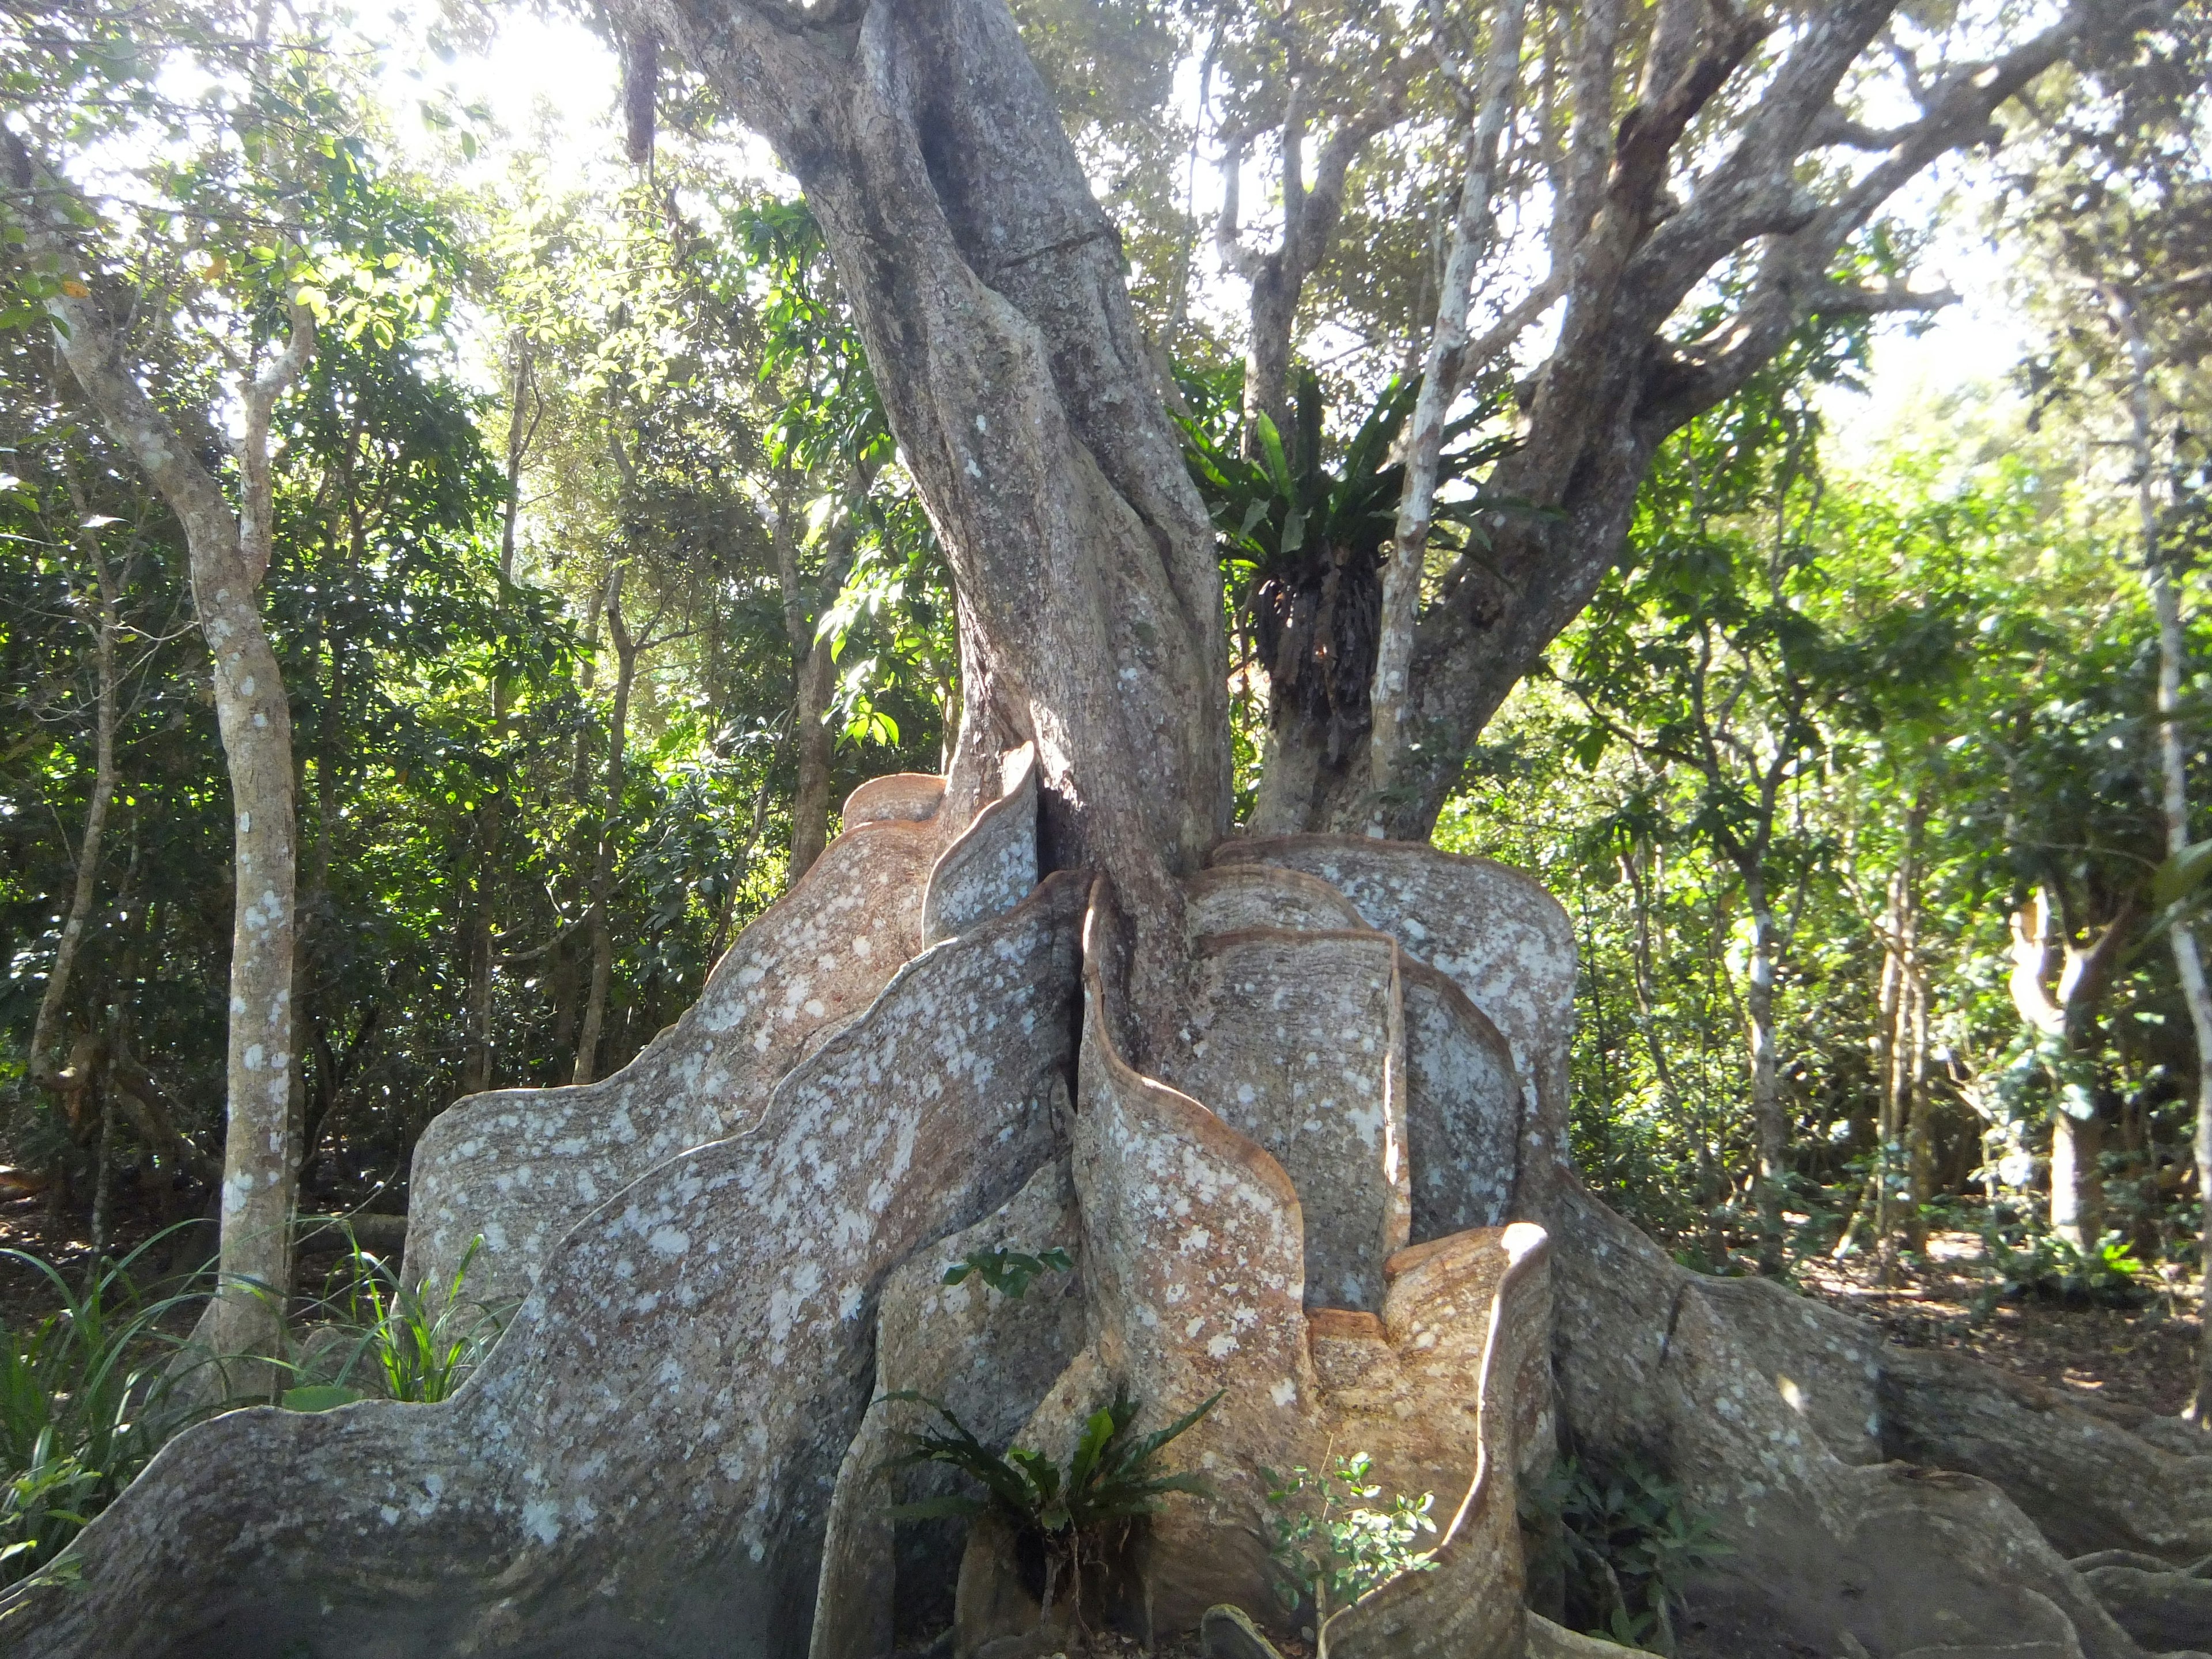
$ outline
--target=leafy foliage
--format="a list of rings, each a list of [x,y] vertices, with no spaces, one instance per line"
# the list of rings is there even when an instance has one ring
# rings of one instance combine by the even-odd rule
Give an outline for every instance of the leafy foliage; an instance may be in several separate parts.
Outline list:
[[[332,1272],[319,1310],[324,1328],[335,1336],[306,1379],[285,1392],[282,1403],[290,1410],[324,1411],[362,1398],[370,1391],[354,1380],[364,1369],[377,1396],[405,1402],[434,1403],[450,1398],[494,1347],[514,1311],[514,1304],[487,1304],[465,1297],[465,1278],[483,1241],[474,1239],[447,1285],[433,1287],[407,1284],[392,1267],[354,1241]]]
[[[2117,1231],[2106,1234],[2093,1250],[2079,1249],[2064,1237],[2037,1229],[2025,1229],[2026,1237],[2015,1243],[1993,1227],[1985,1235],[1993,1280],[1980,1299],[1982,1312],[1998,1300],[2051,1302],[2075,1306],[2138,1307],[2150,1300],[2143,1263],[2137,1259],[2130,1244]]]
[[[1007,1247],[972,1253],[946,1268],[941,1282],[949,1286],[962,1284],[971,1275],[980,1277],[990,1288],[1012,1298],[1020,1298],[1031,1281],[1046,1271],[1066,1273],[1073,1270],[1073,1259],[1064,1249],[1052,1247],[1033,1255]]]
[[[1560,1458],[1534,1488],[1524,1488],[1520,1500],[1522,1527],[1535,1540],[1532,1575],[1556,1571],[1564,1577],[1569,1625],[1626,1646],[1668,1655],[1674,1651],[1674,1617],[1689,1577],[1729,1553],[1714,1536],[1708,1518],[1688,1510],[1679,1489],[1632,1455],[1603,1470],[1571,1455]]]
[[[173,1433],[202,1413],[179,1386],[191,1369],[178,1366],[179,1340],[170,1331],[205,1299],[199,1292],[146,1299],[132,1279],[157,1240],[121,1259],[100,1263],[81,1291],[41,1258],[14,1249],[0,1254],[35,1273],[52,1291],[58,1310],[20,1330],[0,1325],[0,1585],[42,1569],[127,1484]]]
[[[1233,629],[1243,656],[1267,674],[1277,720],[1296,713],[1323,726],[1333,756],[1364,731],[1379,617],[1381,574],[1394,530],[1405,469],[1392,453],[1419,392],[1418,379],[1393,378],[1369,407],[1333,462],[1328,458],[1321,382],[1309,371],[1297,384],[1295,430],[1286,439],[1263,412],[1246,428],[1238,412],[1239,383],[1232,377],[1186,374],[1180,385],[1192,413],[1180,419],[1188,466],[1217,531]],[[1448,494],[1435,513],[1439,548],[1476,537],[1480,515],[1502,505],[1475,492],[1449,494],[1512,447],[1510,438],[1476,436],[1497,411],[1486,402],[1448,428],[1437,483]]]
[[[995,1453],[976,1438],[944,1403],[912,1391],[896,1391],[884,1399],[927,1407],[944,1425],[908,1433],[908,1450],[884,1464],[885,1468],[939,1462],[965,1474],[982,1487],[984,1495],[954,1494],[891,1507],[894,1520],[927,1520],[996,1511],[1019,1540],[1033,1537],[1042,1544],[1046,1561],[1045,1611],[1048,1615],[1062,1569],[1079,1578],[1086,1562],[1099,1562],[1138,1521],[1155,1511],[1173,1492],[1203,1493],[1209,1488],[1194,1472],[1158,1473],[1153,1466],[1162,1449],[1206,1417],[1222,1397],[1217,1394],[1163,1428],[1144,1435],[1130,1434],[1139,1407],[1125,1389],[1118,1388],[1113,1401],[1088,1417],[1065,1469],[1046,1453],[1017,1446]]]
[[[1264,1470],[1271,1510],[1270,1559],[1279,1599],[1290,1613],[1310,1612],[1318,1652],[1326,1658],[1329,1626],[1335,1617],[1371,1591],[1406,1573],[1434,1571],[1433,1552],[1415,1547],[1419,1539],[1437,1530],[1431,1516],[1434,1494],[1424,1493],[1417,1501],[1400,1493],[1377,1507],[1383,1489],[1371,1479],[1371,1459],[1364,1452],[1338,1458],[1319,1474],[1297,1466],[1285,1477]]]

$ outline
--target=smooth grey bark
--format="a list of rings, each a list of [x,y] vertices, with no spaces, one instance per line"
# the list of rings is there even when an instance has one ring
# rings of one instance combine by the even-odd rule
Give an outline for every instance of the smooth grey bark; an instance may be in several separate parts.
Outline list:
[[[1778,1076],[1774,1007],[1778,929],[1763,871],[1753,869],[1744,873],[1745,890],[1751,919],[1751,938],[1745,1001],[1751,1101],[1756,1143],[1756,1191],[1759,1231],[1758,1258],[1760,1272],[1771,1277],[1780,1274],[1784,1263],[1783,1200],[1787,1176],[1788,1125]]]
[[[1465,73],[1454,67],[1454,77],[1474,106],[1462,150],[1461,192],[1452,224],[1437,310],[1423,361],[1421,386],[1406,436],[1404,482],[1384,574],[1370,708],[1371,724],[1368,762],[1370,827],[1376,834],[1404,744],[1403,715],[1447,420],[1460,388],[1455,381],[1466,349],[1475,269],[1493,240],[1492,194],[1497,182],[1501,139],[1511,112],[1521,67],[1524,0],[1503,0],[1494,15],[1477,86],[1467,88]]]
[[[242,480],[237,514],[186,438],[154,404],[123,357],[123,340],[110,308],[78,281],[46,300],[60,354],[112,438],[141,467],[185,531],[195,613],[213,658],[213,687],[234,808],[234,893],[227,1067],[228,1122],[222,1192],[219,1257],[222,1286],[202,1329],[217,1355],[275,1355],[283,1346],[283,1296],[290,1285],[290,1224],[297,1160],[293,1108],[295,836],[291,729],[288,702],[255,596],[271,556],[270,425],[275,402],[304,369],[315,343],[312,315],[295,301],[283,346],[243,388],[244,422],[234,447]],[[72,271],[82,267],[67,219],[32,189],[67,190],[10,132],[4,141],[13,184],[39,207],[27,216],[34,252],[49,253]],[[251,1367],[233,1380],[250,1388],[274,1384],[275,1373]]]
[[[2134,10],[2121,0],[2079,0],[2049,27],[1984,64],[1960,65],[1930,78],[1919,113],[1893,131],[1871,131],[1837,106],[1838,89],[1895,12],[1894,0],[1852,0],[1803,15],[1756,102],[1732,118],[1724,154],[1686,180],[1682,155],[1694,123],[1745,66],[1771,24],[1733,6],[1664,0],[1654,10],[1635,99],[1616,121],[1611,92],[1620,72],[1607,8],[1591,8],[1565,76],[1577,103],[1554,178],[1551,269],[1462,355],[1469,363],[1494,358],[1562,296],[1558,343],[1534,376],[1521,425],[1522,447],[1492,470],[1490,489],[1534,510],[1498,514],[1485,544],[1455,561],[1414,630],[1399,738],[1401,749],[1378,826],[1391,837],[1425,838],[1484,724],[1620,559],[1636,495],[1660,442],[1745,385],[1809,316],[1923,311],[1946,302],[1947,295],[1837,283],[1827,276],[1840,249],[1898,189],[1944,152],[1991,137],[1993,113],[2095,27],[2114,27]],[[1358,833],[1376,823],[1366,750],[1332,767],[1292,741],[1281,746],[1299,776],[1276,817]],[[1699,336],[1681,337],[1673,322],[1686,298],[1722,262],[1748,252],[1752,269],[1741,301]],[[1805,182],[1809,162],[1840,148],[1872,160],[1823,191]]]
[[[2130,898],[2112,915],[2087,922],[2066,915],[2060,901],[2047,887],[2039,887],[2017,907],[2011,919],[2010,998],[2023,1021],[2060,1050],[2070,1050],[2092,1022],[2133,931],[2137,912]],[[2067,1109],[2063,1098],[2051,1115],[2049,1217],[2052,1231],[2079,1248],[2093,1248],[2102,1226],[2103,1192],[2098,1164],[2104,1126],[2094,1109],[2080,1116]]]
[[[2191,843],[2182,685],[2188,664],[2188,650],[2173,564],[2161,547],[2154,429],[2153,353],[2134,298],[2116,286],[2106,292],[2107,307],[2124,347],[2131,450],[2141,556],[2158,626],[2160,647],[2155,723],[2162,811],[2168,857],[2181,857]],[[2167,927],[2168,940],[2190,1016],[2199,1066],[2193,1148],[2200,1194],[2212,1191],[2212,999],[2195,929],[2185,918],[2175,918]],[[2202,1428],[2212,1410],[2212,1319],[2203,1319],[2190,1413]],[[2202,1284],[2212,1287],[2212,1226],[2202,1230]]]

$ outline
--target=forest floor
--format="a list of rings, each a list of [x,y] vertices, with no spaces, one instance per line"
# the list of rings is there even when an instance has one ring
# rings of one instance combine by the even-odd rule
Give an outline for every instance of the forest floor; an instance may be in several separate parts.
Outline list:
[[[2100,1401],[2169,1416],[2179,1414],[2189,1401],[2199,1329],[2197,1288],[2193,1279],[2164,1279],[2146,1273],[2139,1305],[2127,1307],[2027,1297],[2000,1298],[1983,1237],[1964,1231],[1930,1233],[1924,1267],[1903,1270],[1885,1287],[1874,1254],[1863,1251],[1838,1263],[1822,1255],[1798,1265],[1800,1287],[1831,1305],[1872,1321],[1899,1347],[1952,1349],[2093,1404]]]

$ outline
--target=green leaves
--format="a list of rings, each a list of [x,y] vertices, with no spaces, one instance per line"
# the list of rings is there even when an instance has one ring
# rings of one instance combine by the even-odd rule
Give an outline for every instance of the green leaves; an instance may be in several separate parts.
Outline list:
[[[1317,1626],[1323,1630],[1334,1616],[1381,1585],[1407,1573],[1433,1571],[1432,1550],[1415,1547],[1423,1537],[1435,1535],[1431,1493],[1413,1500],[1399,1493],[1377,1508],[1383,1489],[1372,1480],[1371,1458],[1364,1452],[1341,1458],[1318,1475],[1301,1466],[1283,1475],[1263,1468],[1271,1513],[1270,1565],[1279,1601],[1293,1613],[1310,1605]]]
[[[949,1286],[962,1284],[971,1275],[977,1276],[994,1290],[1018,1300],[1033,1279],[1046,1271],[1065,1273],[1072,1270],[1073,1260],[1065,1249],[1054,1246],[1033,1255],[1008,1247],[971,1253],[947,1268],[941,1282]]]
[[[1169,1494],[1208,1490],[1194,1473],[1156,1474],[1152,1466],[1164,1448],[1204,1419],[1222,1397],[1218,1393],[1158,1431],[1130,1439],[1138,1406],[1121,1388],[1110,1403],[1087,1418],[1065,1471],[1044,1453],[1019,1446],[995,1454],[977,1439],[944,1402],[910,1390],[887,1394],[883,1400],[927,1406],[944,1426],[908,1433],[908,1450],[881,1466],[888,1469],[936,1462],[960,1470],[984,1487],[988,1498],[942,1498],[890,1507],[894,1520],[921,1520],[974,1514],[994,1505],[1015,1531],[1039,1533],[1050,1548],[1066,1554],[1079,1548],[1084,1539],[1154,1512]]]
[[[349,1380],[364,1363],[376,1377],[384,1398],[432,1404],[449,1398],[495,1344],[514,1310],[510,1304],[486,1304],[465,1296],[465,1278],[483,1241],[474,1239],[447,1285],[429,1286],[408,1284],[381,1260],[352,1242],[333,1272],[320,1307],[323,1321],[346,1338],[333,1351],[342,1355],[332,1376],[309,1380],[285,1392],[283,1403],[291,1409],[313,1412],[331,1409],[362,1396]]]
[[[307,1384],[284,1389],[279,1398],[279,1404],[286,1410],[302,1413],[320,1413],[353,1403],[365,1397],[360,1390],[337,1384]]]
[[[41,1279],[58,1311],[21,1329],[0,1325],[0,1584],[15,1582],[47,1562],[134,1477],[169,1436],[201,1413],[178,1392],[179,1375],[172,1366],[181,1342],[164,1328],[170,1316],[199,1304],[199,1296],[142,1299],[132,1279],[133,1270],[167,1235],[160,1235],[118,1261],[102,1262],[82,1291],[39,1257],[15,1249],[0,1252]]]
[[[2163,910],[2192,896],[2212,872],[2212,840],[2191,843],[2160,861],[2151,874],[2151,900],[2155,909]]]

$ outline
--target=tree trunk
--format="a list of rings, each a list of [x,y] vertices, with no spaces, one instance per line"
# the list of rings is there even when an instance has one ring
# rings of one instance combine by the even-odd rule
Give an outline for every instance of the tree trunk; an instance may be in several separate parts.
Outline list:
[[[271,554],[270,421],[275,401],[303,369],[314,343],[312,315],[295,301],[286,345],[246,389],[243,429],[235,444],[242,473],[241,510],[235,518],[221,487],[195,459],[203,447],[188,442],[155,407],[119,356],[119,337],[99,302],[64,291],[47,300],[61,354],[112,436],[143,469],[185,529],[196,618],[210,649],[217,719],[230,779],[234,830],[234,892],[227,1066],[228,1122],[221,1215],[220,1289],[204,1329],[218,1355],[275,1355],[282,1347],[291,1254],[289,1224],[296,1158],[292,1121],[293,972],[296,857],[290,717],[278,667],[254,598]],[[249,1367],[233,1379],[246,1389],[276,1386],[277,1373]],[[18,180],[28,186],[33,164],[9,135]]]
[[[1933,1118],[1934,1104],[1927,1084],[1929,1050],[1929,988],[1925,969],[1916,959],[1910,985],[1910,1016],[1905,1033],[1905,1099],[1908,1114],[1907,1169],[1911,1204],[1906,1218],[1906,1235],[1912,1251],[1924,1258],[1928,1237],[1928,1209],[1935,1196]]]
[[[818,858],[828,840],[833,736],[826,718],[835,680],[830,641],[824,635],[811,640],[799,659],[796,701],[798,781],[793,807],[793,823],[787,883],[797,880]]]
[[[2053,1231],[2080,1248],[2093,1248],[2101,1231],[2103,1202],[2100,1158],[2103,1126],[2094,1088],[2068,1071],[2133,931],[2136,916],[2133,897],[2124,897],[2112,915],[2090,928],[2077,929],[2064,920],[2057,902],[2048,888],[2038,887],[2014,913],[2008,992],[2021,1018],[2039,1035],[2054,1085],[2050,1161],[2049,1222]]]
[[[35,1015],[28,1069],[33,1081],[50,1090],[55,1087],[52,1058],[86,923],[97,888],[104,830],[115,784],[114,746],[118,701],[116,654],[118,615],[114,583],[98,528],[88,525],[92,509],[72,473],[66,481],[77,527],[75,538],[96,580],[97,610],[92,623],[96,673],[94,783],[79,844],[71,897],[56,955]]]
[[[2183,737],[2183,684],[2187,670],[2187,644],[2174,569],[2161,549],[2155,470],[2151,348],[2131,296],[2115,288],[2106,297],[2125,347],[2141,554],[2158,624],[2160,649],[2156,700],[2159,769],[2167,854],[2178,859],[2191,842],[2185,746]],[[2189,1011],[2198,1063],[2194,1149],[2200,1195],[2212,1193],[2212,1001],[2196,932],[2186,918],[2176,917],[2168,928],[2169,943]],[[2212,1423],[2212,1221],[2201,1226],[2200,1342],[2191,1413],[2201,1428]]]
[[[1826,200],[1808,183],[1838,89],[1896,9],[1893,0],[1847,0],[1821,9],[1819,27],[1794,32],[1756,102],[1732,110],[1719,158],[1690,180],[1675,150],[1707,155],[1699,114],[1747,62],[1772,23],[1747,7],[1674,3],[1650,9],[1649,31],[1618,30],[1642,41],[1643,73],[1631,108],[1615,112],[1617,9],[1608,3],[1575,8],[1583,33],[1571,74],[1574,129],[1552,185],[1556,212],[1547,271],[1466,354],[1471,362],[1494,357],[1563,298],[1556,345],[1531,379],[1517,448],[1492,471],[1487,489],[1522,506],[1497,516],[1484,543],[1458,557],[1413,630],[1402,698],[1389,713],[1401,729],[1387,794],[1370,778],[1371,744],[1273,791],[1276,821],[1360,834],[1376,823],[1390,837],[1425,839],[1484,725],[1620,561],[1637,493],[1659,445],[1689,421],[1742,388],[1814,313],[1833,317],[1929,309],[1945,297],[1830,282],[1838,251],[1897,189],[1947,149],[1987,137],[1995,110],[2056,61],[2100,10],[2078,4],[1976,72],[1949,77],[1915,120],[1886,137],[1888,155]],[[1741,304],[1695,339],[1674,331],[1684,302],[1728,259],[1748,264]],[[1292,741],[1283,752],[1303,763],[1312,747]],[[1400,635],[1381,672],[1395,682]],[[1401,578],[1400,604],[1419,602]]]
[[[490,1088],[494,1065],[491,1015],[495,951],[495,879],[503,845],[507,786],[503,774],[500,783],[483,804],[477,817],[477,877],[470,909],[465,966],[465,1051],[461,1083],[464,1095]],[[499,569],[502,584],[513,582],[521,472],[536,421],[525,421],[525,409],[534,386],[529,338],[518,329],[512,337],[513,367],[506,464],[507,500],[503,509]],[[510,691],[503,674],[494,682],[491,737],[495,745],[504,741]]]
[[[2081,1251],[2094,1251],[2103,1234],[2104,1198],[2100,1163],[2103,1142],[2103,1121],[2094,1111],[2080,1116],[2061,1106],[2053,1111],[2050,1163],[2049,1223],[2052,1232]]]
[[[1228,826],[1227,657],[1213,533],[1153,384],[1153,367],[1122,283],[1117,237],[1095,200],[1008,13],[988,0],[870,7],[853,34],[793,33],[767,9],[705,0],[622,7],[676,45],[775,147],[820,222],[871,361],[900,367],[878,380],[890,425],[945,544],[959,605],[964,765],[1035,739],[1043,787],[1048,866],[1089,865],[1111,875],[1136,938],[1133,1005],[1142,1009],[1181,951],[1182,900],[1170,876],[1194,869]],[[956,775],[955,787],[973,798],[974,777]]]
[[[503,510],[499,568],[502,583],[511,583],[513,579],[521,473],[536,421],[525,422],[524,407],[534,387],[529,338],[518,329],[512,337],[514,360],[506,463],[507,499]]]
[[[1788,1123],[1777,1072],[1774,1012],[1777,927],[1762,878],[1754,874],[1746,878],[1746,895],[1753,924],[1746,1002],[1751,1101],[1756,1141],[1756,1202],[1759,1228],[1758,1261],[1761,1274],[1778,1277],[1784,1269],[1784,1237],[1783,1206],[1787,1178]]]
[[[618,565],[610,581],[605,617],[617,657],[617,674],[610,718],[604,811],[589,880],[590,909],[587,923],[591,969],[584,1000],[571,1082],[579,1085],[593,1080],[602,1029],[611,985],[613,959],[611,912],[615,856],[623,793],[627,718],[641,645],[627,626],[621,603],[622,568]]]
[[[1373,797],[1368,823],[1370,834],[1382,834],[1384,811],[1402,750],[1412,736],[1403,719],[1447,418],[1458,395],[1476,265],[1490,246],[1493,228],[1491,198],[1498,167],[1499,143],[1512,108],[1520,72],[1524,0],[1504,0],[1495,11],[1462,160],[1463,179],[1434,322],[1423,364],[1421,386],[1406,440],[1405,477],[1384,577],[1370,705],[1371,728],[1366,786]]]
[[[1341,219],[1348,170],[1373,137],[1401,119],[1412,59],[1401,55],[1379,71],[1377,84],[1365,107],[1341,119],[1316,158],[1311,184],[1304,177],[1308,123],[1312,116],[1293,21],[1285,27],[1291,72],[1279,134],[1283,228],[1278,246],[1264,252],[1245,246],[1239,237],[1241,179],[1248,135],[1232,131],[1222,165],[1223,203],[1214,227],[1217,247],[1224,265],[1249,283],[1248,329],[1242,411],[1247,457],[1260,455],[1257,418],[1264,414],[1286,441],[1291,428],[1289,386],[1294,331],[1304,283],[1328,258]]]

